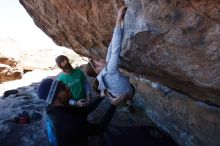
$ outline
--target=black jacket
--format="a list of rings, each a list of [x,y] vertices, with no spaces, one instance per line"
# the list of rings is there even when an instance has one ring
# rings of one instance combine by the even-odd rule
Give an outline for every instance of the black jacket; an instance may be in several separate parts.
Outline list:
[[[55,134],[57,139],[58,146],[86,146],[87,144],[87,139],[89,135],[98,135],[102,133],[108,125],[112,118],[115,108],[112,104],[101,121],[100,124],[93,124],[88,122],[87,119],[87,115],[95,109],[99,104],[102,100],[102,98],[99,98],[89,105],[85,107],[67,106],[52,106],[47,108],[47,114],[52,121],[54,125],[55,130]]]

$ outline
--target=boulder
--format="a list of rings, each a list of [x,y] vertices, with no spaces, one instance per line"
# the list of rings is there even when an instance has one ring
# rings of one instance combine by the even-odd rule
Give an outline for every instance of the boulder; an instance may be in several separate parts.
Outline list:
[[[112,32],[115,22],[114,22],[116,14],[118,2],[114,1],[105,1],[97,0],[93,1],[85,0],[81,1],[73,0],[45,1],[43,0],[33,1],[20,0],[20,2],[31,16],[37,26],[43,30],[47,35],[51,37],[56,44],[64,46],[70,48],[74,48],[74,51],[85,56],[94,56],[96,55],[104,57],[106,51],[106,47],[109,43],[111,38]]]
[[[154,123],[159,127],[160,127],[170,134],[173,139],[177,142],[179,146],[205,146],[209,145],[212,146],[216,146],[220,145],[220,141],[218,137],[220,133],[220,124],[219,126],[220,118],[220,108],[197,100],[182,93],[172,90],[168,94],[164,96],[162,92],[158,89],[152,88],[152,82],[141,77],[137,77],[134,75],[130,74],[130,78],[132,83],[136,86],[138,95],[135,96],[142,98],[146,107],[145,108],[147,114]]]
[[[179,0],[159,0],[155,1],[149,0],[139,0],[133,1],[127,0],[124,2],[128,5],[128,10],[125,20],[125,28],[123,44],[123,50],[121,54],[123,59],[122,67],[152,80],[158,81],[170,87],[181,91],[200,100],[210,102],[214,104],[220,105],[219,94],[220,96],[220,83],[219,76],[220,64],[219,49],[220,19],[218,14],[219,0],[208,1],[202,0],[193,0],[189,1]],[[118,0],[103,1],[99,0],[92,1],[88,0],[81,1],[71,0],[48,1],[38,0],[36,1],[20,0],[21,3],[32,17],[37,25],[59,45],[68,47],[80,54],[90,57],[105,57],[106,49],[110,41],[115,22],[116,14],[119,6],[122,1]]]
[[[219,145],[219,140],[215,139],[219,133],[219,128],[215,128],[212,124],[218,123],[220,114],[218,111],[220,106],[220,43],[220,23],[219,10],[220,4],[219,0],[137,0],[125,0],[128,10],[125,19],[124,35],[122,44],[121,61],[121,67],[129,72],[134,74],[135,78],[140,78],[158,82],[174,90],[178,95],[173,96],[165,100],[158,98],[148,97],[148,86],[137,86],[138,91],[141,92],[148,106],[146,108],[152,119],[161,127],[173,135],[180,145],[206,145],[210,142],[211,145]],[[110,41],[115,23],[116,15],[118,8],[124,1],[116,0],[111,0],[107,1],[99,0],[82,0],[84,1],[70,0],[47,1],[39,0],[34,1],[20,0],[21,3],[33,19],[36,25],[40,28],[59,45],[65,46],[73,50],[82,55],[89,57],[105,57],[108,45]],[[171,114],[165,118],[164,111],[168,109]],[[207,129],[201,128],[203,125],[209,125]],[[199,112],[206,117],[198,117]],[[181,106],[188,111],[182,112]],[[178,124],[171,124],[176,121]],[[209,128],[216,129],[209,131]],[[195,126],[191,126],[192,122]]]
[[[188,1],[182,0],[160,0],[156,1],[148,0],[139,0],[137,1],[127,1],[128,5],[130,8],[127,14],[126,19],[125,31],[124,36],[122,56],[125,61],[123,62],[123,66],[130,71],[144,76],[149,79],[160,82],[170,87],[185,93],[199,100],[212,103],[220,106],[220,82],[219,78],[220,72],[220,54],[219,50],[220,46],[220,18],[218,14],[220,5],[219,0],[206,1],[204,0],[192,0]]]
[[[19,79],[21,78],[23,74],[23,70],[20,58],[20,53],[17,44],[12,40],[9,39],[5,40],[0,40],[0,83],[2,82]]]

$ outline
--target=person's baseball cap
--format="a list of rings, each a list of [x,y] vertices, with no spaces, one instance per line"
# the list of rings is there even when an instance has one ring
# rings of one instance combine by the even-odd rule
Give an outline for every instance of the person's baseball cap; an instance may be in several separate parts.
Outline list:
[[[54,98],[55,94],[58,84],[59,80],[58,82],[56,79],[46,78],[48,79],[43,79],[40,84],[38,88],[38,91],[37,91],[39,98],[46,100],[46,102],[48,105],[52,103],[55,99]]]

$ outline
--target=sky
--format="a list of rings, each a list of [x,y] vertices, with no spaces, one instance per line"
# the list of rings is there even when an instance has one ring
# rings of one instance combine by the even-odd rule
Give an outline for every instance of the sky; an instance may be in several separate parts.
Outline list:
[[[0,0],[0,39],[7,39],[9,38],[15,40],[19,46],[20,49],[26,49],[30,48],[35,49],[40,49],[52,47],[57,47],[53,41],[40,29],[35,25],[32,19],[28,14],[21,4],[20,5],[19,0]]]

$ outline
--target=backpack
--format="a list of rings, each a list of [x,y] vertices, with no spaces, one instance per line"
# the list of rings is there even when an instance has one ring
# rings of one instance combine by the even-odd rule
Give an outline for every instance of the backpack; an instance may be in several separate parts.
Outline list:
[[[51,146],[58,146],[57,141],[56,135],[55,134],[55,130],[53,122],[49,116],[47,114],[46,117],[46,126],[48,138],[49,142]]]

